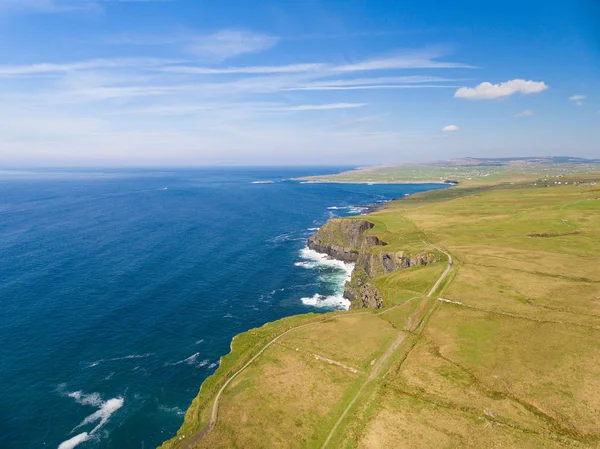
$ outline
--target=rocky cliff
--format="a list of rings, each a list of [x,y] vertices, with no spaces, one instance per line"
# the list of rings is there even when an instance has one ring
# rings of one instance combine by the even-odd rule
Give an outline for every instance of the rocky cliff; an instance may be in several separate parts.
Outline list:
[[[318,252],[327,254],[337,259],[349,262],[355,262],[355,267],[350,281],[346,283],[343,296],[353,302],[352,308],[360,308],[365,307],[380,308],[384,307],[384,298],[375,285],[369,282],[373,278],[394,272],[400,269],[429,264],[438,261],[437,255],[429,252],[421,252],[415,255],[408,255],[403,251],[391,251],[386,249],[387,243],[382,241],[378,237],[367,232],[374,227],[374,223],[361,219],[338,218],[329,220],[317,233],[308,239],[308,247]]]
[[[366,220],[344,219],[331,219],[325,225],[321,227],[317,233],[308,239],[308,247],[318,252],[327,254],[336,259],[348,262],[356,262],[358,258],[365,241],[364,235],[365,231],[375,226]]]

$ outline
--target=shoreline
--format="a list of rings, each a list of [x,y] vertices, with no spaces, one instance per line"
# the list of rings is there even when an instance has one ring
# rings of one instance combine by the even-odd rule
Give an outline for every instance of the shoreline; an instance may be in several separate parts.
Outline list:
[[[190,447],[208,434],[216,424],[219,398],[223,392],[235,377],[263,353],[265,349],[285,334],[295,329],[331,320],[338,315],[371,313],[352,308],[351,303],[347,309],[329,308],[321,312],[311,311],[291,315],[273,321],[269,321],[259,327],[250,329],[232,337],[230,344],[230,352],[220,357],[217,369],[200,384],[199,392],[190,405],[186,410],[186,416],[193,410],[203,408],[195,402],[213,402],[209,408],[210,414],[208,421],[185,447]],[[255,334],[263,332],[268,329],[278,329],[282,326],[282,333],[269,342],[257,353],[246,359],[247,351],[237,351],[235,346],[248,339],[256,338]],[[362,217],[386,209],[390,203],[410,197],[412,195],[397,197],[378,203],[357,206],[365,209],[364,212],[339,218]],[[443,185],[452,187],[458,184],[435,181],[429,182],[367,182],[315,181],[314,183],[354,184],[404,184],[409,185],[428,184]],[[164,441],[158,449],[164,449],[175,447],[169,444],[184,443],[186,436],[189,436],[185,418],[184,421],[175,435]],[[345,264],[349,263],[326,254],[305,247],[320,255]],[[352,263],[352,269],[343,285],[351,278],[356,264]],[[204,392],[208,394],[208,398],[202,398]],[[286,326],[287,323],[296,323],[296,325]],[[231,365],[240,367],[236,371]],[[343,300],[350,301],[342,295]],[[321,225],[316,232],[325,226]],[[228,372],[221,375],[222,370]]]
[[[424,181],[350,181],[328,180],[317,180],[297,178],[291,178],[290,180],[302,183],[309,184],[348,184],[371,185],[392,185],[396,184],[401,185],[414,185],[427,184],[444,185],[455,186],[459,184],[459,182],[435,181],[430,180]]]

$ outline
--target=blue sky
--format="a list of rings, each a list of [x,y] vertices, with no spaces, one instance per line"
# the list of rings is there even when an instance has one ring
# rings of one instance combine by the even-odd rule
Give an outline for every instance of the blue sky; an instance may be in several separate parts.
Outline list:
[[[259,1],[241,0],[0,0],[0,163],[6,165],[109,166],[280,164],[376,164],[470,156],[568,155],[600,158],[600,3],[595,0],[502,1],[300,0]]]

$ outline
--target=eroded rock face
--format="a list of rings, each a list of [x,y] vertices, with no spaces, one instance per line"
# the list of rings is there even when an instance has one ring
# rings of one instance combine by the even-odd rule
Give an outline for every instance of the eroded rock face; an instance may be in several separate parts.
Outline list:
[[[339,260],[350,262],[356,262],[364,242],[363,233],[375,225],[365,220],[342,219],[331,219],[314,235],[309,238],[307,243],[309,248],[321,253],[325,253]]]
[[[378,288],[372,284],[368,283],[360,287],[358,297],[355,301],[352,302],[352,309],[363,308],[371,308],[378,309],[383,308],[384,304],[384,299]]]
[[[370,221],[358,219],[337,218],[330,220],[314,235],[308,239],[308,247],[318,252],[327,254],[342,261],[355,262],[355,267],[352,274],[351,280],[346,283],[343,296],[353,302],[352,308],[359,308],[364,307],[379,308],[383,307],[384,301],[383,296],[376,286],[369,282],[373,278],[394,272],[401,269],[430,264],[438,260],[434,253],[424,252],[411,256],[407,255],[402,251],[385,251],[387,243],[380,240],[377,236],[365,233],[374,226]]]

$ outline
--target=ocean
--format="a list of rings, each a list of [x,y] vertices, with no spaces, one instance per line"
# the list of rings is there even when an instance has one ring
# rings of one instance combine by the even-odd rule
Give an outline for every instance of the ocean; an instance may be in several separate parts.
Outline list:
[[[0,171],[0,448],[154,448],[175,434],[203,380],[217,369],[220,357],[227,353],[233,335],[289,315],[311,312],[323,312],[348,307],[341,294],[352,267],[306,250],[306,239],[330,218],[366,212],[366,206],[443,185],[372,185],[305,183],[288,180],[293,177],[342,171],[343,167],[314,168],[218,168],[187,170],[84,170]]]

